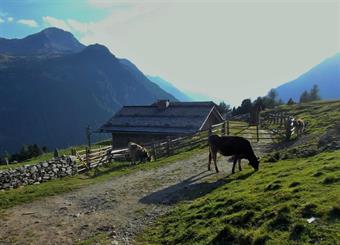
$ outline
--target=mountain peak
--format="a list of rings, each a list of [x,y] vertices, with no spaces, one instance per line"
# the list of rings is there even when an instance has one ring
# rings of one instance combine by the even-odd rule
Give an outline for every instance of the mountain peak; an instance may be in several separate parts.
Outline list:
[[[109,49],[105,46],[97,43],[93,44],[92,44],[86,47],[86,50],[93,50],[103,52],[110,53]]]
[[[320,91],[320,95],[322,99],[340,99],[340,82],[339,84],[340,72],[339,68],[340,64],[340,53],[336,53],[336,54],[324,60],[320,63],[298,77],[293,80],[283,84],[276,88],[277,93],[282,100],[286,102],[291,98],[296,101],[298,101],[302,93],[311,89],[314,85],[318,85]]]
[[[65,31],[62,29],[55,27],[49,27],[44,29],[40,32],[47,33],[51,32],[54,33],[52,32],[57,33],[70,33],[66,31]]]
[[[65,31],[59,28],[54,27],[44,28],[41,32],[34,34],[33,34],[25,38],[27,38],[37,36],[44,36],[50,40],[50,41],[56,38],[59,39],[71,39],[78,41],[73,35],[73,34],[67,31]]]
[[[36,55],[57,54],[61,54],[74,53],[79,52],[86,47],[78,41],[71,33],[55,27],[51,27],[43,30],[41,32],[30,35],[22,39],[0,39],[0,53],[3,53],[13,55]]]

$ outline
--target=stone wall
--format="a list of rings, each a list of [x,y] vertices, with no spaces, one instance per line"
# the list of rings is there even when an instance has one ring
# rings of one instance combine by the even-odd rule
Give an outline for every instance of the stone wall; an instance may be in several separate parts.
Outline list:
[[[48,161],[41,162],[37,164],[33,165],[27,165],[13,169],[5,170],[0,172],[0,189],[16,188],[20,186],[28,185],[33,184],[37,184],[48,181],[48,180],[60,178],[77,174],[77,166],[74,157],[63,157],[59,158],[54,158]]]

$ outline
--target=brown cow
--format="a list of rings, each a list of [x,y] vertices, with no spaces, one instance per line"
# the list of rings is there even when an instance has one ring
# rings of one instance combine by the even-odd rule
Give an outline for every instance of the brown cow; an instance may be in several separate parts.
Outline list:
[[[140,163],[144,163],[146,161],[150,161],[151,159],[151,158],[147,149],[135,143],[131,142],[129,142],[128,145],[128,149],[129,155],[131,159],[131,163],[132,165],[136,164],[137,159]]]
[[[293,121],[293,125],[295,128],[295,132],[296,130],[297,137],[300,137],[302,134],[304,130],[305,126],[305,124],[303,120],[301,119],[297,119]]]
[[[237,136],[223,136],[221,137],[217,135],[212,135],[208,137],[209,147],[209,157],[208,170],[210,170],[211,160],[213,159],[215,167],[216,172],[219,172],[216,161],[217,159],[217,152],[225,156],[233,156],[233,164],[232,173],[236,172],[235,171],[235,166],[238,160],[244,159],[243,158],[248,160],[250,165],[257,171],[259,167],[259,160],[255,155],[250,143],[247,139]],[[240,164],[239,169],[241,170]]]

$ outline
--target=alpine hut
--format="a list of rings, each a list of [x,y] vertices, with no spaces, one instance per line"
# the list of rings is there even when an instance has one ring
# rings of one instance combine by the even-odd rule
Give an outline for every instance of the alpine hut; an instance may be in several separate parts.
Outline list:
[[[144,106],[123,106],[110,120],[100,127],[99,132],[108,133],[112,134],[112,144],[114,148],[125,147],[131,141],[140,144],[163,139],[169,137],[174,138],[180,136],[193,134],[202,130],[208,129],[211,125],[223,122],[223,118],[219,112],[215,103],[210,101],[206,102],[171,102],[167,100],[160,100],[150,105]]]

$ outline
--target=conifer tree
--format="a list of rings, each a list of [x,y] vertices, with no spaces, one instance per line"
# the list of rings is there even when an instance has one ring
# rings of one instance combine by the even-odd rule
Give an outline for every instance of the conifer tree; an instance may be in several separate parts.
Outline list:
[[[308,91],[305,90],[301,95],[300,98],[300,103],[303,103],[311,101],[310,100],[310,93],[309,95]]]
[[[320,100],[319,91],[319,89],[317,85],[315,83],[310,91],[310,101],[313,101]]]

